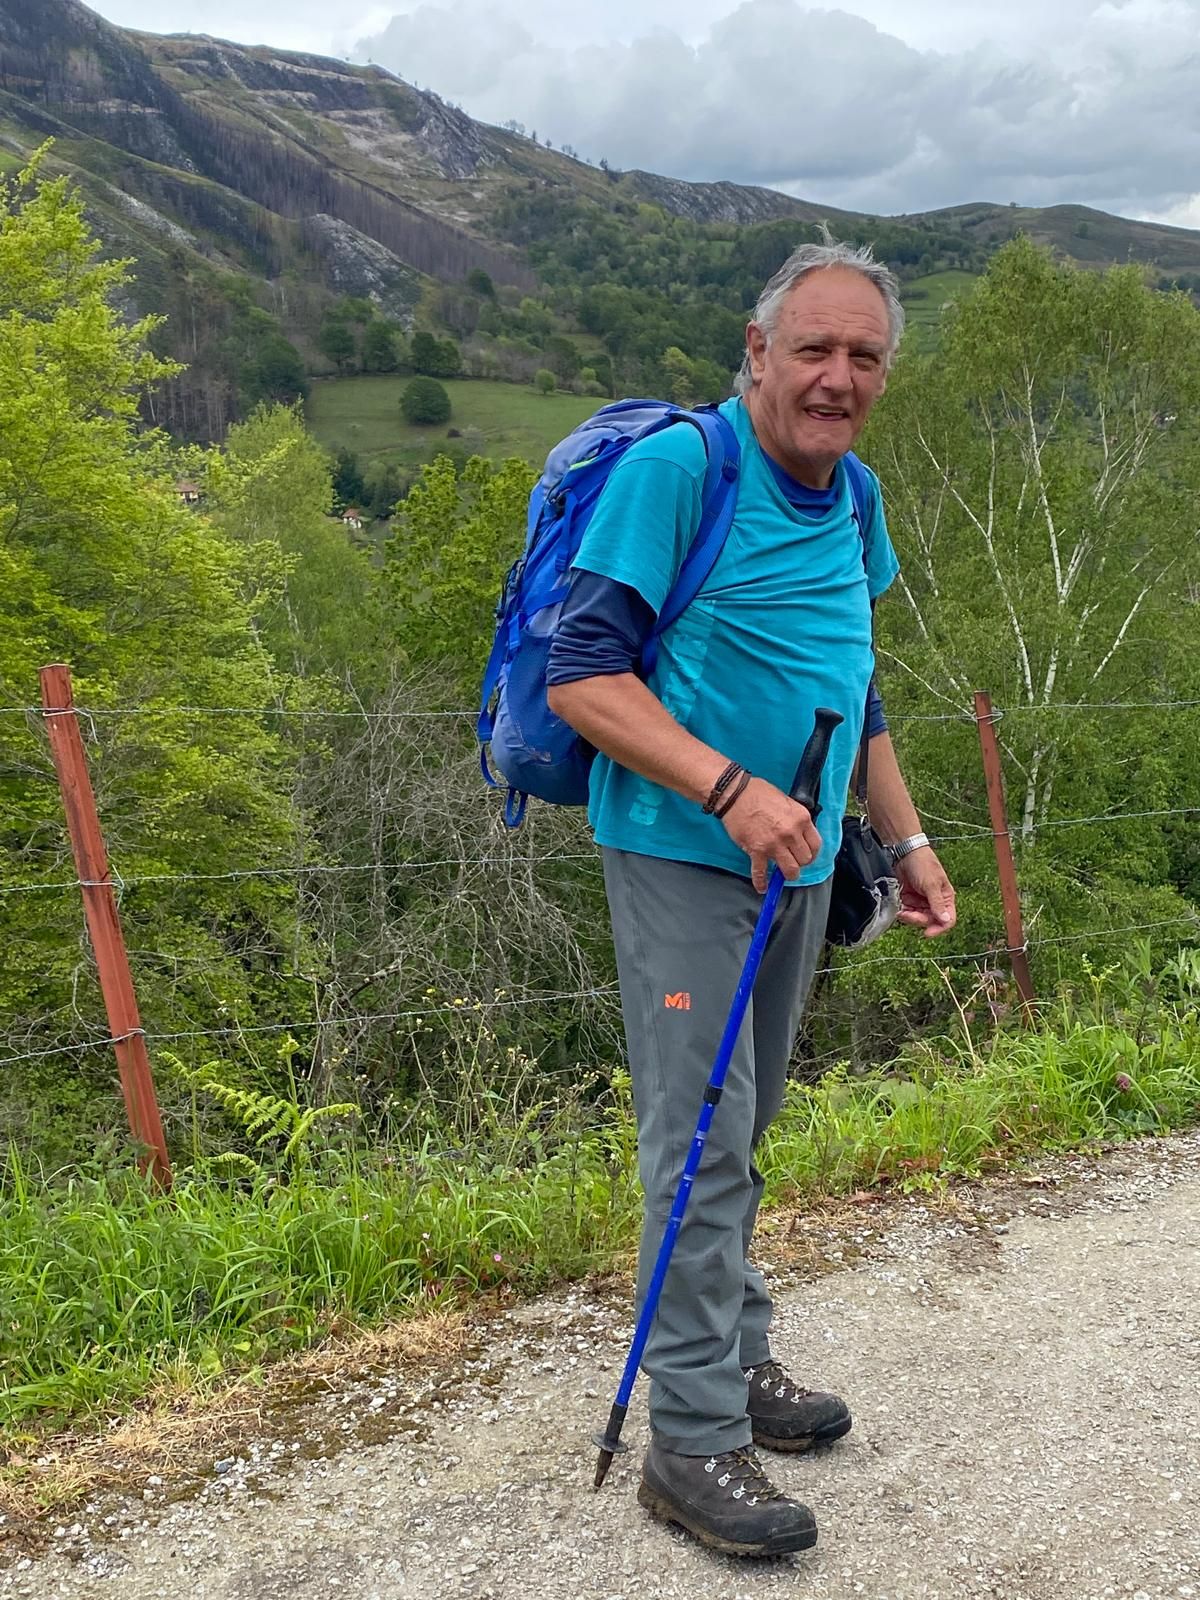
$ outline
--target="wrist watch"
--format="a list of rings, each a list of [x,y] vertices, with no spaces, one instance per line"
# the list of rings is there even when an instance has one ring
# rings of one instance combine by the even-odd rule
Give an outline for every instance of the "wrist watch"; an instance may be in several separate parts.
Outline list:
[[[929,846],[930,842],[928,837],[923,831],[895,842],[886,846],[893,864],[919,848]]]

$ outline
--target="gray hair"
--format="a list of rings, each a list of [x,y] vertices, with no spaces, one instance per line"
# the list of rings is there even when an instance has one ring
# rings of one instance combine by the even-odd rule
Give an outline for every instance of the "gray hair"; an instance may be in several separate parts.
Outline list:
[[[839,267],[856,271],[874,285],[884,299],[889,327],[887,358],[889,364],[897,349],[904,329],[905,315],[900,298],[899,281],[887,266],[875,260],[870,246],[856,247],[833,240],[827,229],[823,229],[824,242],[803,244],[796,249],[766,284],[756,304],[752,319],[761,329],[770,343],[783,303],[797,285],[814,272]],[[747,351],[734,381],[734,392],[743,394],[752,387],[749,352]]]

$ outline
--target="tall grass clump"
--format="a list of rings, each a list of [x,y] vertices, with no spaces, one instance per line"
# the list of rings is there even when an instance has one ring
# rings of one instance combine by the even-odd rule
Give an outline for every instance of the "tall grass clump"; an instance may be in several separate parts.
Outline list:
[[[504,1286],[524,1293],[611,1263],[634,1235],[637,1210],[623,1111],[598,1126],[567,1132],[541,1127],[541,1159],[530,1161],[507,1140],[465,1151],[447,1149],[430,1135],[405,1147],[313,1151],[300,1167],[265,1166],[251,1175],[233,1161],[225,1178],[217,1161],[181,1174],[167,1196],[134,1173],[114,1166],[47,1185],[11,1157],[0,1197],[0,1364],[6,1380],[0,1395],[0,1428],[37,1416],[47,1420],[138,1395],[165,1382],[198,1383],[313,1344],[333,1332],[443,1305]]]
[[[1063,991],[1028,1030],[999,1030],[979,1039],[962,1008],[960,1034],[912,1043],[888,1071],[856,1076],[843,1064],[816,1086],[790,1085],[785,1107],[768,1137],[760,1166],[777,1191],[805,1196],[879,1183],[926,1187],[948,1175],[974,1176],[1048,1148],[1079,1147],[1138,1135],[1167,1133],[1200,1118],[1200,951],[1184,951],[1158,975],[1151,974],[1147,947],[1134,949],[1124,967],[1097,972],[1085,961],[1086,983]]]

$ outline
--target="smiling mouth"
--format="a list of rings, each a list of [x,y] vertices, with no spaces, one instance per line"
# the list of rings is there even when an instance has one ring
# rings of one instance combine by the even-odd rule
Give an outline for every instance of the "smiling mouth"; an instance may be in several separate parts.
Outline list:
[[[848,414],[845,410],[834,408],[806,407],[807,414],[821,421],[838,421],[848,419]]]

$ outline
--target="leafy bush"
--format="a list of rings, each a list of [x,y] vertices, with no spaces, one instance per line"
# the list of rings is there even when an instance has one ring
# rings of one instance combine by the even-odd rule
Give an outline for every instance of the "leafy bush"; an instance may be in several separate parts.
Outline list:
[[[408,423],[416,425],[432,425],[446,422],[452,414],[451,402],[445,387],[434,378],[420,375],[409,382],[402,393],[400,404],[403,416]]]

